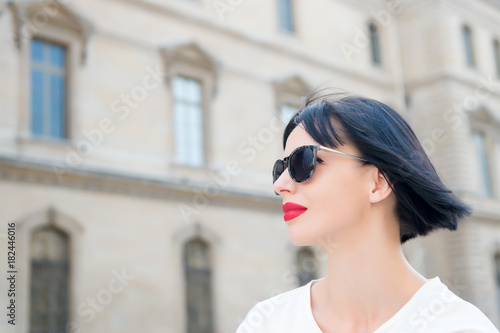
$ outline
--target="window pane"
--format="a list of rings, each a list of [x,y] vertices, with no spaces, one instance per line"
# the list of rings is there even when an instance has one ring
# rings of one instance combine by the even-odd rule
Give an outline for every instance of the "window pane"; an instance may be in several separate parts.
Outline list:
[[[192,129],[188,140],[190,141],[191,157],[192,164],[196,166],[201,166],[203,162],[203,147],[202,126],[201,111],[198,105],[193,105],[190,109],[190,118],[189,118],[191,122],[190,127]]]
[[[34,38],[31,42],[31,60],[34,62],[43,62],[44,54],[44,44],[42,41],[35,39]]]
[[[193,80],[189,80],[188,82],[188,86],[186,100],[192,103],[200,104],[201,100],[201,87],[199,83]]]
[[[50,64],[58,68],[64,68],[65,64],[65,55],[64,48],[60,46],[56,45],[50,45],[49,49],[50,51]]]
[[[43,136],[44,130],[43,105],[44,107],[43,80],[43,73],[36,70],[32,70],[31,75],[31,130],[34,136]]]
[[[50,136],[56,138],[60,138],[64,137],[65,111],[64,113],[65,93],[65,81],[63,77],[53,75],[50,78],[50,99],[51,103],[50,108]]]
[[[184,98],[184,93],[187,89],[185,81],[187,81],[182,77],[175,77],[172,82],[173,94],[174,98],[177,100],[183,100]]]
[[[176,150],[177,159],[177,163],[184,164],[188,162],[187,154],[189,150],[186,140],[188,131],[186,126],[187,122],[187,108],[185,104],[181,103],[176,103],[174,107],[175,128]]]

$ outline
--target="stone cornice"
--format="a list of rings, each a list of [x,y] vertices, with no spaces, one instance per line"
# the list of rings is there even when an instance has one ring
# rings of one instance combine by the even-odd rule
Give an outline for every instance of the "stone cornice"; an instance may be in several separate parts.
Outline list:
[[[279,210],[282,200],[272,194],[267,195],[261,193],[234,189],[222,186],[217,186],[219,192],[215,195],[205,194],[204,189],[207,183],[194,182],[189,180],[163,179],[137,175],[116,173],[108,171],[78,168],[69,168],[64,171],[63,179],[54,171],[52,166],[48,163],[0,155],[0,179],[15,182],[39,184],[55,187],[71,188],[76,190],[106,192],[132,196],[136,196],[162,200],[170,200],[191,205],[195,196],[201,196],[208,199],[208,205],[227,206],[239,206],[249,208],[257,208],[267,210]]]

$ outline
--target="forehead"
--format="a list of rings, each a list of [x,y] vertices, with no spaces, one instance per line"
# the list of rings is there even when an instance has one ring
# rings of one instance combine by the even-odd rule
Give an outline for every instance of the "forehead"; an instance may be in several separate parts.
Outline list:
[[[290,134],[286,142],[285,150],[283,155],[287,156],[294,150],[298,147],[305,145],[319,145],[319,143],[314,140],[310,135],[303,127],[303,125],[299,124],[295,128]]]

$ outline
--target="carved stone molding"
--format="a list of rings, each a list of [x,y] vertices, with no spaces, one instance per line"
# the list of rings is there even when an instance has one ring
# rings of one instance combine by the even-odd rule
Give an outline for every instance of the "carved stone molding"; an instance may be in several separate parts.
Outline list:
[[[134,196],[170,200],[191,203],[196,196],[203,195],[207,183],[193,182],[188,180],[151,178],[100,171],[83,169],[69,169],[65,171],[62,177],[53,170],[51,165],[25,160],[20,160],[0,156],[0,179],[15,182],[41,184],[58,187],[71,188],[77,190],[106,192]],[[248,207],[274,211],[280,208],[281,200],[273,194],[265,195],[260,193],[241,191],[221,187],[217,196],[207,196],[210,205],[226,206],[229,204],[233,206]]]
[[[57,1],[39,1],[30,0],[22,2],[9,2],[8,5],[13,13],[14,21],[14,34],[13,39],[18,49],[22,48],[24,43],[44,30],[47,26],[51,25],[59,27],[62,29],[69,29],[74,31],[79,35],[82,45],[80,57],[81,64],[85,64],[87,54],[88,42],[94,30],[94,26],[86,19],[71,9],[69,5],[64,5]]]

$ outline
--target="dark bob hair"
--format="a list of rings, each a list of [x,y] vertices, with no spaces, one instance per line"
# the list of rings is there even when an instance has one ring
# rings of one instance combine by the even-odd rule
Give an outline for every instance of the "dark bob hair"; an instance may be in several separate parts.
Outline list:
[[[332,93],[316,96],[318,91],[308,96],[304,107],[295,114],[289,122],[284,131],[283,148],[290,134],[298,124],[302,124],[314,140],[320,144],[334,149],[348,142],[360,151],[360,156],[371,164],[377,167],[388,181],[397,199],[396,212],[400,227],[400,238],[401,244],[419,235],[425,235],[434,230],[442,228],[456,231],[458,219],[471,214],[471,209],[459,199],[442,183],[429,159],[410,126],[397,112],[387,105],[372,99],[344,94]]]

